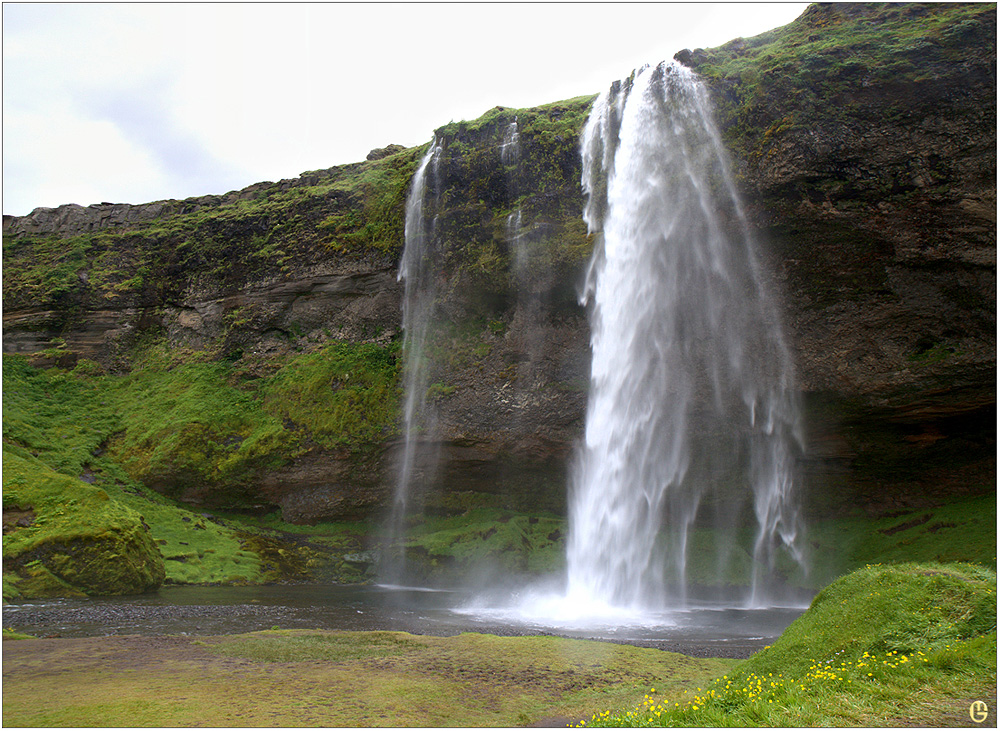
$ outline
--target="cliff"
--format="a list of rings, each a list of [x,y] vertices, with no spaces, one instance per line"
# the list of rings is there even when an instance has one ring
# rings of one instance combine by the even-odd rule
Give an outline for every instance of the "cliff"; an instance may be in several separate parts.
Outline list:
[[[706,79],[782,309],[807,407],[806,507],[824,515],[863,506],[878,514],[942,501],[957,493],[995,488],[996,19],[994,5],[839,5],[813,6],[792,24],[752,39],[677,54]],[[388,147],[360,162],[217,196],[135,205],[64,206],[4,220],[4,351],[69,368],[114,388],[124,413],[105,446],[133,477],[194,505],[262,510],[279,506],[287,520],[299,522],[376,515],[390,502],[399,456],[400,285],[397,280],[408,186],[424,149]],[[592,100],[584,97],[533,109],[495,108],[478,120],[447,125],[434,133],[444,152],[434,189],[442,265],[428,394],[439,415],[439,430],[423,446],[439,450],[441,494],[428,497],[428,509],[450,511],[473,505],[562,510],[567,462],[582,428],[589,360],[587,319],[575,293],[591,248],[582,222],[578,137]],[[505,133],[516,119],[519,149],[516,163],[503,159]],[[232,396],[224,409],[214,400],[223,392]]]

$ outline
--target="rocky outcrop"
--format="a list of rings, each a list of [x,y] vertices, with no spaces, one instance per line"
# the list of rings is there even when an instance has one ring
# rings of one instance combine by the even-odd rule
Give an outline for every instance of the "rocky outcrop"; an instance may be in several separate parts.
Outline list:
[[[725,133],[736,150],[751,214],[770,253],[770,265],[785,296],[786,326],[794,346],[802,389],[810,396],[815,468],[826,472],[818,486],[844,494],[860,489],[867,504],[900,509],[947,485],[960,490],[992,490],[995,479],[996,255],[996,10],[972,6],[815,4],[785,32],[785,43],[798,44],[794,56],[783,60],[754,39],[691,54],[689,61],[698,70],[755,57],[763,61],[760,75],[742,89],[726,74],[713,77]],[[797,61],[799,93],[790,93],[797,77],[780,75]],[[839,463],[849,466],[845,477],[828,466]],[[843,45],[829,44],[832,35],[843,39]]]
[[[828,513],[864,505],[874,512],[893,511],[995,486],[996,250],[996,8],[983,5],[813,5],[798,21],[759,37],[677,54],[707,80],[758,242],[781,298],[784,323],[793,348],[810,431],[804,463],[810,511]],[[370,153],[368,161],[218,196],[141,205],[63,206],[5,220],[4,352],[72,354],[126,372],[142,339],[155,336],[253,371],[267,357],[337,340],[387,343],[399,337],[402,286],[396,281],[407,187],[423,150],[389,147]],[[440,420],[424,446],[438,455],[436,481],[445,491],[425,497],[429,510],[478,504],[562,510],[568,463],[582,428],[589,360],[587,320],[575,293],[591,249],[580,215],[578,136],[591,101],[586,97],[532,110],[493,109],[477,121],[446,125],[435,132],[444,154],[434,183],[436,230],[442,259],[429,395]],[[373,514],[392,501],[400,442],[394,433],[362,452],[312,446],[241,487],[298,522]],[[505,132],[517,121],[519,162],[503,159]],[[190,498],[211,504],[213,490],[191,487]]]
[[[388,156],[406,150],[403,146],[396,144],[391,144],[383,148],[375,148],[369,152],[366,158],[368,160],[378,160]]]

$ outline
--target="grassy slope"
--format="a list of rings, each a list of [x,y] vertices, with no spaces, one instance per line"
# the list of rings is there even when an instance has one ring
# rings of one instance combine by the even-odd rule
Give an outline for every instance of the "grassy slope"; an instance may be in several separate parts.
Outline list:
[[[157,588],[164,578],[164,563],[140,515],[129,507],[110,498],[106,492],[53,470],[21,448],[6,445],[3,456],[3,510],[26,516],[30,524],[5,533],[3,543],[4,572],[4,595],[12,588],[13,571],[19,575],[16,592],[32,595],[133,594]]]
[[[18,470],[5,468],[5,504],[24,503],[44,519],[49,540],[70,536],[80,528],[71,518],[77,493],[107,495],[116,511],[144,519],[165,561],[168,583],[255,582],[291,575],[310,575],[308,564],[322,558],[307,547],[292,550],[294,560],[275,543],[285,531],[266,525],[252,525],[235,517],[207,519],[148,489],[138,478],[154,477],[165,462],[176,472],[180,463],[192,479],[211,484],[237,484],[240,477],[291,455],[302,438],[332,445],[350,444],[362,451],[373,429],[384,429],[395,406],[395,355],[377,346],[344,347],[334,344],[298,359],[293,358],[262,384],[242,390],[230,384],[240,379],[222,364],[191,361],[173,363],[151,358],[127,377],[97,375],[84,364],[72,371],[35,369],[20,357],[4,356],[4,458],[18,459]],[[357,551],[361,542],[356,531],[331,527],[324,543],[331,553]],[[350,371],[354,382],[325,397],[297,398],[312,381],[342,377]],[[39,525],[16,529],[4,537],[5,556],[13,557],[31,549],[28,536],[39,532]],[[208,435],[216,450],[199,449],[187,439],[193,427]],[[88,522],[96,531],[113,523],[91,514]],[[7,596],[17,582],[12,574],[5,574],[4,592]],[[287,428],[281,420],[291,418],[307,426]],[[358,416],[374,412],[383,416],[359,423]],[[342,566],[348,579],[362,578],[349,566]],[[26,459],[38,466],[32,470],[19,468]],[[60,519],[54,522],[41,512],[43,507]],[[327,579],[338,567],[325,565]],[[24,482],[24,488],[9,484],[15,478]],[[358,360],[375,363],[366,370]],[[284,377],[291,368],[296,378]]]
[[[996,571],[972,564],[933,564],[872,565],[843,577],[818,594],[808,611],[791,625],[775,644],[736,666],[720,678],[679,700],[667,703],[647,697],[641,705],[623,713],[595,713],[587,726],[857,726],[936,725],[961,721],[972,700],[988,700],[996,695]]]

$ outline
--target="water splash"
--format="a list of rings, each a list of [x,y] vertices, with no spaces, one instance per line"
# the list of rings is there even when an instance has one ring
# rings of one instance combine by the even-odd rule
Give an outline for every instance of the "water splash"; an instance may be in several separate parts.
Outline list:
[[[791,361],[728,168],[727,156],[713,124],[706,91],[691,71],[675,63],[643,68],[601,95],[594,105],[581,138],[585,222],[597,239],[581,300],[590,307],[592,366],[585,435],[571,477],[567,596],[589,597],[621,607],[660,607],[687,603],[690,584],[711,574],[720,580],[741,567],[750,577],[749,603],[766,603],[774,585],[773,568],[781,553],[801,563],[800,523],[794,501],[794,455],[802,444]],[[749,538],[741,538],[739,525],[750,525]]]
[[[382,554],[380,570],[384,576],[400,579],[405,573],[405,557],[400,543],[406,518],[415,508],[412,504],[416,480],[427,482],[437,456],[429,446],[427,436],[434,432],[437,417],[426,398],[429,374],[429,364],[425,351],[435,303],[435,279],[438,268],[438,253],[434,245],[435,221],[428,213],[428,196],[436,197],[441,185],[437,181],[442,149],[435,138],[421,161],[412,181],[406,204],[404,233],[405,243],[397,280],[404,282],[403,315],[404,392],[405,396],[403,418],[404,442],[393,505],[389,520],[387,542],[389,549]],[[432,199],[430,208],[436,209],[436,201]],[[432,184],[427,186],[430,175]]]

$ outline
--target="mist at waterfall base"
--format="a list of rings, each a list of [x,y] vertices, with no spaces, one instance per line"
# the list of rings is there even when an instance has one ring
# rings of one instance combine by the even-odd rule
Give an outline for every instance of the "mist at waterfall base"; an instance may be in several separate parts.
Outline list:
[[[805,575],[807,566],[795,493],[795,462],[803,446],[791,358],[729,168],[727,154],[714,127],[707,92],[694,73],[679,64],[663,62],[615,83],[596,99],[581,137],[583,217],[596,244],[580,297],[590,316],[592,361],[584,437],[570,471],[566,575],[515,589],[490,576],[494,591],[482,590],[454,611],[539,627],[603,630],[632,627],[677,627],[691,611],[804,606],[809,593],[788,587],[780,576]],[[419,211],[427,175],[440,151],[434,142],[414,179],[407,214],[407,249],[430,242],[433,225]],[[409,291],[419,292],[434,275],[415,271],[413,261],[433,262],[432,247],[403,254],[408,306],[423,312],[420,298]],[[428,318],[407,333],[407,364],[420,394],[427,388],[419,379]],[[407,391],[407,455],[411,433],[427,428],[430,417]],[[505,131],[504,165],[516,159],[516,125]],[[517,210],[507,222],[513,250],[521,220]],[[405,504],[408,478],[401,480],[397,505]],[[404,475],[413,468],[405,455]]]

